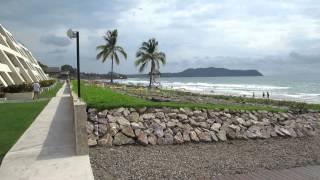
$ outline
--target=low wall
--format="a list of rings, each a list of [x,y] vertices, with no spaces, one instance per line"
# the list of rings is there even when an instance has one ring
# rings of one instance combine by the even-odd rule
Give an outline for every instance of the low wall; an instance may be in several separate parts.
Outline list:
[[[297,114],[293,113],[275,113],[264,111],[247,111],[211,110],[201,109],[195,110],[184,108],[177,109],[163,108],[158,109],[152,108],[141,108],[137,109],[133,108],[116,108],[118,109],[106,110],[99,112],[95,109],[88,109],[88,119],[87,124],[88,142],[91,147],[96,145],[105,146],[122,145],[131,144],[154,145],[179,144],[189,142],[212,142],[225,141],[237,139],[264,139],[280,137],[296,138],[316,135],[318,131],[318,124],[320,120],[320,113],[314,113]]]
[[[33,92],[24,92],[22,93],[5,93],[5,96],[7,100],[32,100],[33,98]]]
[[[71,106],[73,106],[73,113],[74,125],[75,145],[76,154],[79,155],[84,155],[89,154],[88,141],[88,139],[86,129],[87,116],[86,109],[86,103],[85,103],[78,98],[72,91],[70,85],[66,85],[70,87]]]

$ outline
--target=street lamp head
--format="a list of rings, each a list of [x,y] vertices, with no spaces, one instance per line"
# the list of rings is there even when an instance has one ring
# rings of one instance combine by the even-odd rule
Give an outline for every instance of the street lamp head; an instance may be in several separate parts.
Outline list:
[[[67,32],[67,35],[70,39],[75,38],[76,38],[76,33],[78,32],[71,30],[73,29],[69,29]]]

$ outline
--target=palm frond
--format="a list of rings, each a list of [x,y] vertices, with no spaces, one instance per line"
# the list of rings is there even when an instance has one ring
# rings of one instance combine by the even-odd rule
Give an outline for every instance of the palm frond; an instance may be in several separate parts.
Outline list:
[[[116,46],[115,49],[116,50],[120,52],[123,56],[126,60],[127,59],[127,55],[123,48],[120,46]]]
[[[140,65],[142,66],[139,67],[139,71],[140,73],[144,71],[146,66],[147,66],[147,62],[144,63]]]

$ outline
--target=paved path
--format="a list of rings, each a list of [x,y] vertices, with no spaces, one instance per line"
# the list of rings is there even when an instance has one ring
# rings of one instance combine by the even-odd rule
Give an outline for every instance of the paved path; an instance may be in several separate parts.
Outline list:
[[[33,123],[6,155],[3,160],[0,169],[0,180],[69,180],[73,179],[80,180],[94,180],[88,155],[82,156],[75,156],[74,139],[71,100],[69,94],[69,89],[64,85],[58,92],[56,97],[53,98],[39,115]]]
[[[221,176],[217,176],[211,179],[216,180],[320,180],[320,166],[307,166],[305,167],[301,167],[288,169],[280,170],[274,170],[270,171],[270,170],[261,171],[254,173],[245,174],[233,175]],[[205,179],[207,178],[202,178]]]

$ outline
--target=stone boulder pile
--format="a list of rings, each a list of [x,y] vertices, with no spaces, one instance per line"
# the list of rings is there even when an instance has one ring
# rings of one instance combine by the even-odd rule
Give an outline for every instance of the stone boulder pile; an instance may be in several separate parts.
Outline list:
[[[318,123],[320,119],[320,113],[314,113],[297,114],[293,113],[276,113],[264,111],[248,111],[195,109],[182,108],[178,109],[166,108],[119,108],[97,112],[97,110],[90,108],[88,112],[87,130],[88,136],[88,145],[93,146],[97,145],[104,146],[123,145],[130,144],[153,145],[181,144],[188,142],[211,142],[226,141],[236,139],[266,139],[279,136],[292,138],[316,135],[318,130]]]

